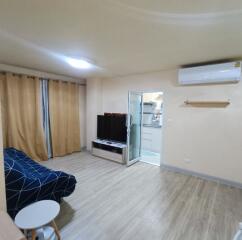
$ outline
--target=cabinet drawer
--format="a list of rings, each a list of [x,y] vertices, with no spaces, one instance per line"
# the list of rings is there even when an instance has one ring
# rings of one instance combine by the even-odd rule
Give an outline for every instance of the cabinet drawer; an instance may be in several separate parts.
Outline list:
[[[141,139],[143,140],[142,143],[142,148],[146,150],[150,150],[152,147],[152,141],[148,139]]]
[[[149,127],[143,127],[142,131],[144,135],[145,134],[151,134],[152,133],[152,129]]]

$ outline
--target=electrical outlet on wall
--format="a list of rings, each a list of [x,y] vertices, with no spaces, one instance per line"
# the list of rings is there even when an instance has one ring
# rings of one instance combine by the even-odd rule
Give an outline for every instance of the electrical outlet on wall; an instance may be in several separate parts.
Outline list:
[[[184,162],[189,163],[191,163],[191,159],[187,158],[184,158]]]

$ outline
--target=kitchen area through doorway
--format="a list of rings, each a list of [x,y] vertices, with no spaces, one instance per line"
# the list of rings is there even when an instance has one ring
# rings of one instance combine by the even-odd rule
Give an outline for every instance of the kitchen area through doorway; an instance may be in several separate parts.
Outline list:
[[[160,166],[161,162],[161,145],[162,137],[163,103],[163,92],[143,92],[143,107],[142,126],[141,149],[141,161],[144,162],[155,165]]]

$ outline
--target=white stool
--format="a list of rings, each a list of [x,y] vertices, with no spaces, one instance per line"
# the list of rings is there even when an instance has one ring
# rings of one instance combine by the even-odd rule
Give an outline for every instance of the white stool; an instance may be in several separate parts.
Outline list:
[[[53,229],[58,240],[61,240],[60,235],[57,227],[54,221],[54,220],[57,216],[58,215],[60,210],[60,206],[57,202],[50,200],[42,200],[44,201],[39,201],[32,204],[26,207],[19,211],[15,218],[15,224],[20,228],[26,231],[31,231],[32,233],[32,240],[35,240],[37,235],[37,231],[38,231],[38,235],[41,234],[41,228],[45,231],[49,231],[49,234],[51,234],[51,228],[47,228],[46,225],[50,225]],[[55,240],[55,238],[50,235],[48,239]],[[44,235],[45,234],[49,235],[48,234],[47,232],[43,232],[43,237]]]

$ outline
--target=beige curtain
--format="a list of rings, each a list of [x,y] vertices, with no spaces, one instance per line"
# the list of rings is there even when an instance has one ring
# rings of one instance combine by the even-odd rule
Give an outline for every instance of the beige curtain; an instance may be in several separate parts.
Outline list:
[[[0,73],[0,93],[1,107],[2,129],[3,146],[6,147],[6,131],[7,127],[6,114],[6,106],[5,91],[6,93],[5,84],[6,74],[2,73]]]
[[[49,80],[49,100],[50,118],[50,122],[52,145],[53,157],[59,156],[63,156],[69,154],[73,152],[80,151],[81,146],[80,141],[80,107],[79,96],[80,98],[79,89],[79,85],[74,83],[59,81]]]
[[[8,73],[0,76],[1,99],[3,106],[2,111],[4,142],[5,147],[12,147],[21,150],[35,160],[39,161],[48,159],[47,154],[46,146],[44,138],[44,133],[42,124],[40,90],[40,80],[36,77],[30,77]]]

